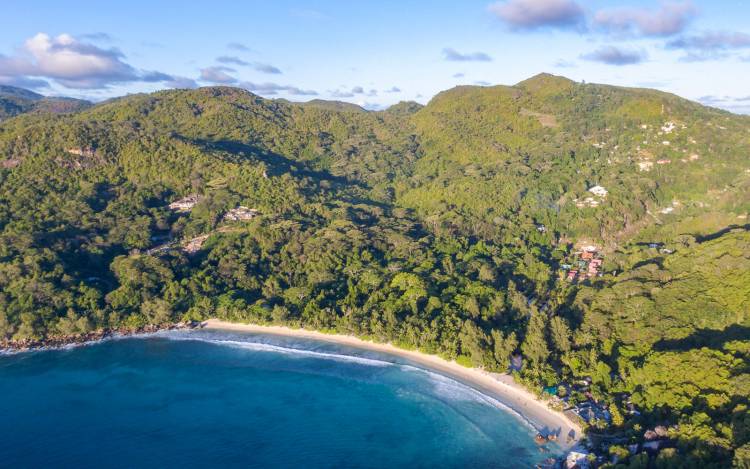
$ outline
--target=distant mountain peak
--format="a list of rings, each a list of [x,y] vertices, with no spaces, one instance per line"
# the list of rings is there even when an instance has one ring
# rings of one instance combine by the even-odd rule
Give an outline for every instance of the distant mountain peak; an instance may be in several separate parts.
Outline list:
[[[366,112],[366,110],[360,106],[352,103],[341,101],[317,99],[314,99],[309,101],[297,104],[308,107],[343,112]]]
[[[46,97],[42,95],[26,89],[7,85],[0,85],[0,120],[31,112],[66,113],[79,111],[92,105],[89,101],[65,97]]]
[[[574,81],[562,76],[559,76],[548,73],[540,73],[516,84],[515,86],[526,90],[533,93],[543,89],[549,91],[551,90],[558,91],[569,88],[576,83]]]
[[[414,101],[400,101],[399,103],[392,105],[385,110],[392,114],[406,115],[410,115],[415,113],[422,109],[424,106]]]
[[[45,97],[42,95],[26,89],[8,85],[0,85],[0,95],[7,96],[35,101],[43,99]]]

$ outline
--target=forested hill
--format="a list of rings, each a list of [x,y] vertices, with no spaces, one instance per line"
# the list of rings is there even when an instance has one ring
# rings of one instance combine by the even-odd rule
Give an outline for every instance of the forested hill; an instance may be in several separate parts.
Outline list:
[[[0,122],[0,338],[17,341],[80,334],[95,329],[139,326],[205,318],[282,323],[349,333],[422,349],[492,370],[506,370],[512,353],[524,356],[520,379],[534,388],[591,379],[590,396],[572,389],[570,403],[593,398],[610,409],[613,421],[592,420],[597,433],[612,436],[616,453],[657,424],[671,425],[670,447],[660,452],[659,464],[722,466],[749,458],[750,419],[748,415],[750,332],[750,221],[750,120],[657,91],[584,84],[544,74],[510,87],[460,87],[440,93],[426,106],[406,102],[376,113],[343,103],[270,101],[236,88],[216,87],[127,96],[72,113],[27,112]]]
[[[0,122],[4,119],[28,112],[64,113],[80,111],[90,106],[88,101],[78,99],[62,97],[46,97],[40,94],[21,88],[5,85],[0,85]]]

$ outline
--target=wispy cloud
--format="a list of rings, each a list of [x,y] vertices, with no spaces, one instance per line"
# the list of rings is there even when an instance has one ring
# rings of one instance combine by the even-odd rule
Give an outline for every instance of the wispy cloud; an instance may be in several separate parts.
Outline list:
[[[670,36],[681,33],[685,29],[696,13],[696,7],[689,1],[676,2],[668,1],[662,3],[658,10],[653,10],[642,8],[624,7],[597,11],[592,20],[598,28],[607,32],[616,34],[659,37]]]
[[[258,71],[263,73],[274,74],[280,74],[283,72],[278,68],[269,64],[258,62],[249,62],[239,58],[235,56],[221,56],[216,59],[217,62],[224,64],[228,64],[241,66],[250,67]]]
[[[384,91],[387,93],[397,93],[401,92],[401,89],[395,86],[392,87]]]
[[[338,99],[345,98],[351,98],[355,96],[355,93],[345,90],[340,90],[336,89],[338,90],[329,91],[331,97]]]
[[[231,42],[227,44],[227,48],[233,50],[235,50],[243,52],[251,52],[252,50],[251,48],[244,44],[239,42]]]
[[[80,39],[103,42],[109,42],[113,41],[113,37],[109,34],[104,32],[94,32],[92,33],[88,33],[80,35],[79,38]]]
[[[727,110],[731,112],[746,114],[750,114],[750,96],[744,96],[736,97],[724,95],[724,96],[709,95],[698,98],[698,101],[702,104]]]
[[[221,56],[216,58],[216,61],[223,64],[230,64],[242,66],[247,66],[251,65],[251,63],[243,60],[238,57],[234,56]]]
[[[464,73],[460,72],[459,72],[452,75],[453,78],[462,78],[466,75]]]
[[[573,0],[508,0],[495,3],[488,7],[491,12],[512,29],[521,30],[531,30],[545,28],[572,29],[581,29],[585,24],[585,13],[583,8]]]
[[[280,93],[284,93],[297,96],[315,96],[319,94],[315,90],[305,89],[290,85],[284,85],[268,82],[263,83],[243,82],[239,84],[239,86],[255,93],[263,95],[276,95]]]
[[[750,48],[750,35],[742,32],[736,32],[716,31],[714,32],[706,32],[696,35],[677,38],[667,43],[666,47],[669,49],[675,49],[684,50],[687,54],[680,60],[687,61],[700,61],[718,59],[730,56],[729,52],[746,48]]]
[[[252,64],[252,68],[260,72],[270,74],[282,74],[282,71],[278,68],[272,65],[263,63],[256,62]]]
[[[559,68],[574,68],[577,66],[575,62],[562,59],[558,59],[554,64],[554,67]]]
[[[452,61],[459,61],[463,62],[470,61],[489,62],[493,59],[487,54],[482,52],[461,53],[451,48],[444,48],[442,52],[445,60]]]
[[[372,97],[377,96],[377,89],[370,89],[366,91],[362,86],[355,86],[350,89],[338,89],[329,91],[331,97],[339,99],[344,98],[351,98],[360,95],[364,95]],[[396,89],[395,93],[396,92],[400,91],[399,89],[394,87],[390,90]],[[389,92],[393,92],[395,91],[387,91]]]
[[[698,101],[706,104],[729,103],[741,103],[750,101],[750,96],[735,97],[726,95],[722,96],[712,95],[707,95],[699,98]]]
[[[169,88],[184,89],[190,89],[197,88],[198,86],[197,82],[193,79],[185,77],[173,76],[171,80],[165,82],[165,86]]]
[[[581,55],[581,59],[603,63],[610,65],[621,66],[635,64],[645,61],[648,57],[645,51],[639,51],[635,50],[623,49],[613,46],[604,46],[590,53]]]
[[[22,76],[16,77],[6,77],[0,76],[0,85],[5,85],[29,89],[36,90],[49,88],[50,84],[46,80],[40,79],[31,78]]]
[[[233,84],[239,81],[235,77],[229,74],[237,71],[233,68],[222,66],[215,66],[213,67],[207,67],[200,70],[200,78],[201,80],[217,84]]]
[[[102,89],[114,84],[134,82],[155,82],[172,80],[172,76],[159,72],[139,70],[127,63],[124,54],[115,48],[102,48],[75,38],[67,33],[52,37],[43,33],[39,33],[24,42],[23,46],[12,56],[0,56],[0,76],[5,80],[51,80],[67,88],[86,89]]]
[[[369,111],[378,111],[386,109],[389,106],[378,103],[374,103],[365,101],[365,102],[356,103],[359,105],[359,106]]]

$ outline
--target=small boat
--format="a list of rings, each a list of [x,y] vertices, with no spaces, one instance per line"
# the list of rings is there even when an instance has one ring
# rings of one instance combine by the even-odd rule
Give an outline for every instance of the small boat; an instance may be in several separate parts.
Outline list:
[[[535,442],[538,444],[544,444],[547,442],[547,438],[546,438],[540,433],[538,433],[535,438]]]
[[[549,435],[548,434],[547,440],[552,442],[557,441],[557,435],[553,433]]]

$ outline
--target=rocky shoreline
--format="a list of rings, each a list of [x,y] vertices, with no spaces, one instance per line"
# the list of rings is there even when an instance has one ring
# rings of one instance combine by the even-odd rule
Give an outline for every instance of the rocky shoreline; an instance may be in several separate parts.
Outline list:
[[[54,349],[74,345],[82,345],[116,337],[125,337],[138,335],[155,333],[160,331],[175,330],[181,330],[201,328],[203,324],[198,321],[190,321],[169,324],[165,325],[148,325],[134,329],[125,328],[107,329],[101,329],[83,334],[56,336],[50,336],[43,339],[36,340],[28,339],[19,341],[11,340],[0,340],[0,353],[5,353],[18,352],[47,349]]]

